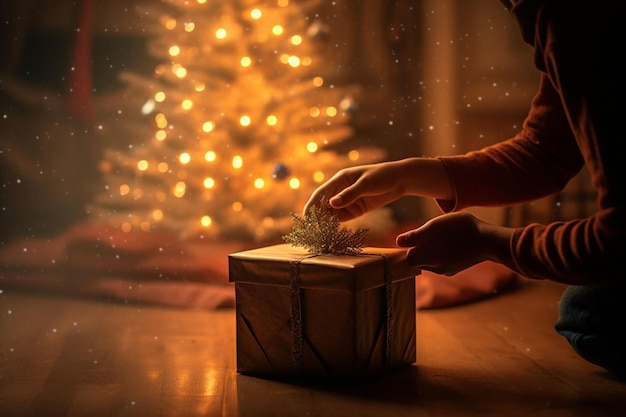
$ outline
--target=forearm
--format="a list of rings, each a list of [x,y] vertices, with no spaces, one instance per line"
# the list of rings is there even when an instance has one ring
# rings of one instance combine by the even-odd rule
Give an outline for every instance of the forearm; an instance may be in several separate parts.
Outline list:
[[[424,158],[414,157],[395,161],[394,164],[398,164],[399,173],[397,180],[402,182],[403,190],[403,195],[408,195],[424,197],[428,197],[440,200],[455,200],[455,192],[452,183],[445,166],[441,160],[433,158]]]

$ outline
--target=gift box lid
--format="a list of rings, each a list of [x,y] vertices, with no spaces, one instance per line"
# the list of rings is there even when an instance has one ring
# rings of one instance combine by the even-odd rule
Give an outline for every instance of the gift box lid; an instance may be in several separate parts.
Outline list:
[[[305,249],[287,244],[280,244],[229,254],[229,281],[236,283],[253,283],[267,285],[288,285],[290,277],[294,272],[294,265],[297,264],[301,288],[323,288],[347,291],[359,291],[380,286],[385,284],[386,268],[391,268],[388,272],[392,282],[412,278],[421,272],[406,262],[406,249],[366,247],[359,255],[335,255],[331,254],[311,255]]]

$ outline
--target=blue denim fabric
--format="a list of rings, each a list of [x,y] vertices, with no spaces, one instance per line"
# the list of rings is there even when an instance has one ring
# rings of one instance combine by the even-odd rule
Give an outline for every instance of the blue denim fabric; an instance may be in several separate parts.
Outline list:
[[[623,295],[620,290],[609,288],[581,286],[569,286],[562,295],[559,307],[559,316],[555,325],[557,332],[565,337],[577,353],[586,360],[602,367],[618,377],[626,380],[626,310],[624,306]]]

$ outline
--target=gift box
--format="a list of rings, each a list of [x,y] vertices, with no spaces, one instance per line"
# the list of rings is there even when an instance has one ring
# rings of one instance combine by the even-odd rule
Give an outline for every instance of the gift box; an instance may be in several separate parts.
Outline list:
[[[229,281],[234,282],[236,297],[236,334],[237,372],[244,374],[275,377],[335,378],[359,378],[378,375],[416,363],[416,349],[415,269],[406,262],[404,249],[366,247],[359,255],[310,255],[306,250],[287,244],[279,244],[229,255]]]

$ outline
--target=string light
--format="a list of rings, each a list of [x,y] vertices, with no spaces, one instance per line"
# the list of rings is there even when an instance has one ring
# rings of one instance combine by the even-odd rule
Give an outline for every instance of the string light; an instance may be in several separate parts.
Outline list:
[[[313,174],[313,178],[316,183],[320,183],[323,181],[324,181],[325,176],[323,172],[319,171],[317,171]]]
[[[352,161],[356,161],[359,159],[360,155],[359,151],[355,150],[351,150],[348,154],[348,158]]]
[[[179,155],[179,162],[184,165],[189,163],[191,161],[191,157],[189,153],[185,152],[184,152]]]
[[[139,171],[145,171],[148,169],[149,165],[147,160],[141,160],[137,162],[137,167]]]
[[[169,51],[170,56],[175,57],[179,55],[181,51],[179,46],[175,45],[174,45],[170,47],[168,53]]]
[[[240,121],[241,126],[247,127],[248,126],[251,124],[251,119],[248,115],[244,115],[240,117]]]
[[[119,186],[119,194],[110,196],[147,200],[135,204],[142,207],[150,201],[155,204],[166,203],[173,208],[173,212],[184,214],[183,205],[190,204],[189,198],[197,198],[207,202],[222,195],[215,190],[228,193],[245,184],[256,193],[242,192],[244,200],[231,203],[232,213],[244,212],[244,203],[251,221],[261,208],[248,200],[268,191],[286,194],[286,204],[293,204],[301,193],[290,192],[312,182],[321,183],[327,178],[321,170],[304,174],[298,178],[289,176],[299,162],[295,159],[287,164],[271,161],[275,168],[265,166],[256,177],[249,169],[255,169],[259,155],[254,152],[243,171],[243,156],[238,147],[264,137],[270,145],[276,145],[293,132],[286,123],[304,122],[306,131],[315,132],[315,123],[329,125],[329,118],[335,117],[345,109],[309,101],[295,111],[281,106],[271,92],[270,80],[255,71],[259,65],[272,65],[259,48],[249,55],[236,55],[240,70],[235,69],[226,86],[233,91],[242,84],[244,90],[233,106],[227,93],[216,87],[212,74],[200,71],[208,53],[220,54],[229,40],[227,53],[231,54],[246,37],[254,34],[254,45],[264,42],[283,43],[285,48],[273,45],[269,49],[284,69],[276,69],[282,74],[290,69],[312,65],[313,59],[307,55],[311,49],[306,47],[307,37],[290,32],[293,23],[256,22],[270,17],[261,6],[247,9],[246,26],[238,28],[242,21],[226,12],[207,21],[202,15],[178,14],[180,21],[169,15],[161,16],[159,22],[173,40],[158,53],[168,58],[156,66],[153,74],[156,82],[138,86],[153,89],[140,111],[152,121],[153,141],[166,143],[153,145],[162,155],[150,155],[143,144],[131,160],[119,159],[121,165],[134,167],[136,179]],[[161,227],[177,227],[183,219],[178,214],[170,219],[161,208],[152,208],[140,217],[127,216],[120,226],[126,233],[134,229],[148,232],[162,222]],[[202,236],[228,232],[230,219],[215,220],[215,213],[196,213],[191,216],[192,229],[215,227],[215,231]],[[298,74],[295,90],[285,89],[285,95],[295,95],[325,85],[323,77],[301,78],[304,74]],[[277,225],[284,227],[275,215],[266,215],[261,222],[257,222],[250,232],[266,236]],[[307,154],[316,154],[329,140],[304,140]],[[204,38],[205,45],[187,38],[189,33],[204,31],[208,21],[211,39]],[[224,95],[224,103],[203,103],[206,90]],[[284,166],[286,172],[272,180],[263,177],[275,171],[277,166]],[[165,187],[154,184],[150,175],[163,174]],[[217,168],[224,169],[222,157],[227,166],[229,158],[234,173],[218,173]],[[194,12],[192,1],[200,5],[209,4],[207,0],[191,0],[183,3]],[[274,0],[274,4],[284,8],[291,5],[290,0]],[[359,152],[354,150],[345,155],[352,161],[359,159]],[[286,12],[272,9],[271,19]],[[184,88],[179,92],[173,91],[177,82]],[[302,144],[294,147],[300,158]],[[256,102],[266,107],[251,110]],[[279,161],[282,156],[277,152],[272,157]],[[221,112],[215,112],[218,106],[225,107]],[[238,84],[240,75],[246,82]],[[233,124],[240,129],[232,132]],[[283,195],[278,195],[272,198],[282,199]]]
[[[203,184],[206,189],[210,189],[214,188],[215,184],[215,180],[213,178],[209,177],[207,177],[206,179],[205,177]]]
[[[186,191],[186,183],[182,181],[180,181],[176,183],[172,192],[175,197],[181,198],[185,195]]]
[[[216,153],[213,151],[207,151],[205,154],[205,160],[208,162],[212,162],[216,160]]]
[[[291,178],[289,182],[289,184],[290,188],[294,189],[294,190],[299,188],[300,186],[300,180],[296,178]]]
[[[218,28],[215,33],[216,38],[220,40],[226,39],[227,33],[226,29],[222,28]]]
[[[193,101],[190,99],[186,99],[182,101],[181,106],[183,109],[188,111],[189,110],[193,107]]]
[[[275,126],[277,124],[278,120],[278,118],[274,115],[269,115],[266,119],[266,121],[267,125],[271,126]]]
[[[163,218],[163,211],[159,209],[156,209],[152,211],[152,218],[156,221],[158,222],[162,220]]]
[[[163,141],[165,140],[167,136],[167,132],[164,130],[158,130],[155,134],[155,139],[158,141]]]

